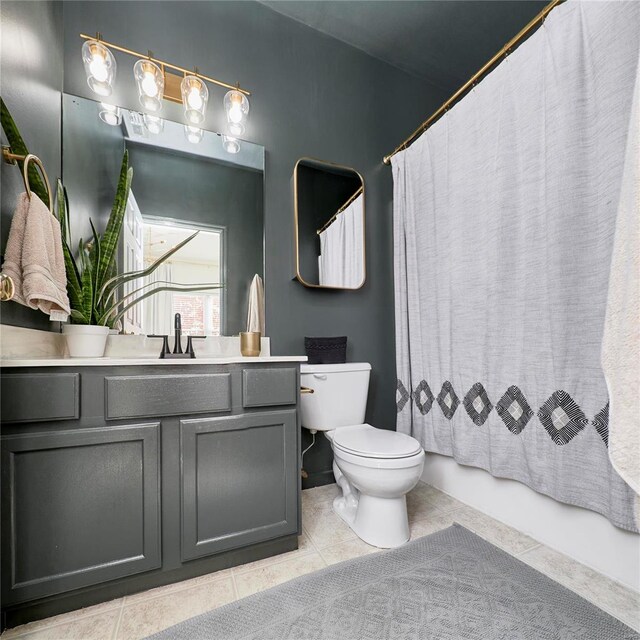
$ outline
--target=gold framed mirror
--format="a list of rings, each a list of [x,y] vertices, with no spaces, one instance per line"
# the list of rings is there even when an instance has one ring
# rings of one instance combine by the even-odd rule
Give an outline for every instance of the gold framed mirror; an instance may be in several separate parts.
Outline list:
[[[304,156],[296,162],[293,175],[295,258],[295,278],[306,287],[330,289],[355,290],[363,287],[366,278],[365,217],[365,186],[363,176],[353,168]]]

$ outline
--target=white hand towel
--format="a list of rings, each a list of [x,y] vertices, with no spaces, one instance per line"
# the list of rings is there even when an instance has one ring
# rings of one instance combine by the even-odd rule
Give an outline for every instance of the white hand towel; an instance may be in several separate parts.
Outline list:
[[[248,311],[247,322],[247,332],[260,332],[263,337],[265,334],[265,321],[264,298],[264,291],[262,279],[257,273],[253,279],[250,287]]]
[[[3,272],[13,279],[15,290],[14,300],[22,305],[37,309],[49,315],[51,321],[66,321],[71,311],[66,289],[67,284],[62,245],[60,224],[36,194],[28,195],[24,193],[19,196],[17,207],[13,217],[5,253]]]

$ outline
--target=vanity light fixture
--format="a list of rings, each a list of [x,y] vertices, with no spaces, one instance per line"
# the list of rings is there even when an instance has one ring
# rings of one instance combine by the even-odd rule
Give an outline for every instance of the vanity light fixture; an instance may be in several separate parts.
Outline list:
[[[194,124],[199,124],[204,121],[206,108],[208,100],[208,89],[205,83],[196,75],[186,75],[181,82],[181,94],[187,120]]]
[[[114,57],[110,50],[97,39],[90,39],[82,46],[82,57],[88,84],[95,93],[101,96],[109,96],[112,92],[112,86],[115,79],[117,65]]]
[[[190,143],[197,144],[203,139],[204,135],[203,129],[190,125],[184,125],[185,136]]]
[[[163,99],[183,104],[187,121],[191,125],[200,125],[205,118],[209,92],[207,84],[217,85],[229,90],[224,100],[229,132],[236,137],[244,132],[246,120],[249,112],[249,92],[238,85],[234,86],[211,77],[190,70],[153,57],[150,52],[146,55],[124,47],[103,40],[99,33],[94,36],[79,34],[86,41],[81,48],[89,85],[93,91],[103,96],[110,95],[115,77],[116,65],[111,49],[140,59],[134,64],[134,74],[138,89],[141,104],[146,110],[154,113],[160,111]]]
[[[145,114],[143,117],[144,124],[148,131],[152,134],[158,134],[162,132],[164,127],[164,121],[161,117],[149,114]]]
[[[98,115],[99,115],[100,120],[109,125],[114,126],[121,124],[122,120],[122,116],[120,108],[116,106],[105,103],[101,103],[101,107]]]
[[[223,147],[226,152],[232,154],[236,154],[240,152],[241,146],[240,142],[237,139],[230,136],[222,135],[223,143]]]
[[[234,136],[238,136],[244,133],[246,119],[247,121],[250,106],[247,98],[244,94],[237,90],[231,90],[224,96],[224,108],[226,113],[229,132]]]
[[[137,61],[134,66],[134,75],[138,87],[139,99],[142,106],[149,111],[154,112],[160,111],[162,107],[162,100],[164,93],[164,83],[165,85],[164,73],[160,67],[149,59]]]

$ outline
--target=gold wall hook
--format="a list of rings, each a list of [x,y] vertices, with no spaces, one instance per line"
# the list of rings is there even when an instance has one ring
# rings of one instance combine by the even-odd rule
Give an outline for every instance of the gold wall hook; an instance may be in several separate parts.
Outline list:
[[[11,277],[4,274],[0,274],[0,301],[9,301],[14,297],[15,293],[15,288],[14,283]]]

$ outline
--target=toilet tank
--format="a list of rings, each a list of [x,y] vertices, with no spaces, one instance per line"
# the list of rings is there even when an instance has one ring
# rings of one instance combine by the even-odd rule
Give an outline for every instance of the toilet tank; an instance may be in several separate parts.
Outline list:
[[[322,431],[334,430],[339,427],[364,424],[371,365],[367,363],[345,363],[347,364],[301,365],[301,386],[313,389],[315,393],[302,393],[300,399],[301,423],[304,428]]]

